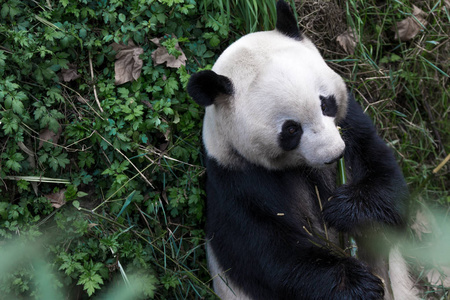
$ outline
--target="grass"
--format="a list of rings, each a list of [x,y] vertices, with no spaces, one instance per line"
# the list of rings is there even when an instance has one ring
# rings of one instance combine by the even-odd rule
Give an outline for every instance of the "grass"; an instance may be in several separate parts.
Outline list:
[[[245,30],[237,34],[240,35],[256,31],[265,30],[271,30],[275,27],[276,17],[276,1],[272,0],[245,1],[235,0],[221,0],[217,1],[221,13],[226,15],[228,20],[233,23],[233,27]],[[206,11],[211,5],[211,0],[203,0],[203,5]],[[296,2],[292,0],[285,0],[289,2],[293,8]]]
[[[300,25],[317,46],[331,67],[345,79],[361,104],[372,118],[380,134],[395,152],[411,191],[411,221],[417,224],[416,211],[430,211],[436,208],[440,213],[429,214],[426,223],[431,226],[432,219],[437,218],[441,221],[423,237],[415,231],[411,229],[411,247],[424,247],[429,252],[423,253],[414,252],[410,258],[415,264],[418,277],[418,283],[422,286],[423,296],[429,299],[447,299],[450,293],[438,284],[432,284],[428,281],[427,272],[439,264],[438,254],[430,261],[430,246],[439,253],[449,253],[450,243],[438,243],[438,240],[448,240],[450,224],[448,216],[450,205],[450,167],[448,163],[435,172],[437,166],[447,158],[450,150],[450,92],[449,88],[450,60],[450,6],[443,1],[306,1],[297,1],[297,11]],[[399,22],[412,15],[414,4],[428,14],[422,30],[411,40],[401,41],[394,35]],[[335,39],[349,28],[352,28],[357,36],[354,54],[347,54]]]
[[[430,176],[432,169],[445,159],[449,150],[450,133],[449,80],[450,68],[449,55],[449,11],[442,2],[431,3],[422,1],[410,2],[392,1],[381,5],[374,1],[349,1],[345,3],[339,3],[324,1],[302,1],[298,6],[299,21],[306,29],[306,34],[311,37],[333,69],[345,78],[368,114],[372,117],[380,133],[389,143],[395,149],[411,188],[419,186],[422,181]],[[424,11],[428,13],[426,28],[410,41],[404,42],[394,39],[396,23],[409,16],[413,4],[420,5]],[[429,199],[441,204],[447,204],[448,191],[450,187],[448,165],[425,187],[425,194],[428,190],[441,191],[438,195]],[[349,27],[354,28],[358,38],[355,54],[349,56],[336,41],[336,37]],[[334,24],[323,24],[327,20],[331,20]]]

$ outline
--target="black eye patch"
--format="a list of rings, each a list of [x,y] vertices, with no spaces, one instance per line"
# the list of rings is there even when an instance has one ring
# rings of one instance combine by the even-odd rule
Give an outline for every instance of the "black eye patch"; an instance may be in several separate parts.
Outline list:
[[[281,134],[280,132],[279,137],[279,144],[282,149],[286,151],[289,151],[295,149],[299,144],[301,136],[303,132],[302,128],[300,124],[294,121],[290,120],[287,121],[286,120],[282,126]]]
[[[336,100],[334,96],[332,95],[330,96],[320,96],[321,103],[321,107],[323,114],[323,115],[333,117],[335,117],[338,109]]]

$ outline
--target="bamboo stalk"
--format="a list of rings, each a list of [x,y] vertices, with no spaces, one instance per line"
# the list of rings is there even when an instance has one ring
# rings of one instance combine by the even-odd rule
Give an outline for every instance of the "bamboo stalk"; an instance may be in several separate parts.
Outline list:
[[[347,182],[345,167],[345,161],[344,156],[338,161],[337,166],[337,186],[340,186],[346,184]],[[353,237],[349,235],[350,251],[350,255],[353,257],[357,258],[357,255],[358,247],[354,238],[355,237]],[[341,129],[342,128],[338,127],[339,132],[342,134]],[[341,238],[339,239],[342,240]],[[340,235],[341,236],[341,232]]]
[[[70,184],[70,181],[65,179],[53,178],[44,177],[36,176],[6,176],[2,179],[13,180],[18,180],[16,181],[22,180],[30,182],[36,182],[51,183]]]

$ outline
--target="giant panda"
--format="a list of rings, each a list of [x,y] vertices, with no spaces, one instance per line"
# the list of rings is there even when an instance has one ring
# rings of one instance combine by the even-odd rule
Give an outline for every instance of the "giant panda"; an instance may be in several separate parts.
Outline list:
[[[408,196],[406,183],[391,151],[377,134],[371,121],[348,91],[342,78],[329,68],[312,42],[299,31],[295,18],[288,4],[280,0],[277,4],[276,30],[248,34],[233,43],[220,56],[211,70],[201,71],[191,76],[187,89],[190,96],[205,109],[203,128],[203,141],[206,154],[207,182],[207,222],[206,226],[208,263],[215,293],[223,299],[367,299],[391,299],[404,300],[417,299],[416,292],[408,275],[406,264],[397,247],[384,233],[392,229],[400,231],[405,223],[406,200]],[[339,235],[346,240],[349,233],[355,238],[358,248],[358,257],[349,256],[339,246]],[[344,155],[348,184],[336,187],[336,162]]]

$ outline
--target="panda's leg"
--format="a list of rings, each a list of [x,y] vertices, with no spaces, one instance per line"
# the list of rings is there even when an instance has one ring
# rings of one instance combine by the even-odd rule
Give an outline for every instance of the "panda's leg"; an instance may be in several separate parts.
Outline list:
[[[409,274],[407,264],[398,247],[391,248],[389,255],[389,273],[390,281],[395,300],[412,300],[421,299],[418,295],[418,290],[414,287],[414,283]]]
[[[227,277],[226,272],[222,269],[217,260],[213,250],[211,246],[207,243],[206,247],[207,251],[208,268],[213,279],[213,288],[215,292],[221,299],[226,300],[252,300],[247,295],[230,281]]]

